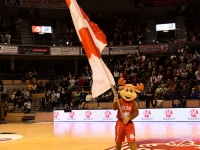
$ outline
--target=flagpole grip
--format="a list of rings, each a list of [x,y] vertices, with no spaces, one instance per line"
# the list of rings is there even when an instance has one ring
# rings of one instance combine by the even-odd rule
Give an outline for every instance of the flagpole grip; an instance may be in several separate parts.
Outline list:
[[[118,107],[122,117],[124,120],[124,117],[121,106],[119,101],[117,101]],[[114,88],[112,84],[111,87],[112,91],[114,95],[114,96],[118,98],[118,96],[115,89]]]

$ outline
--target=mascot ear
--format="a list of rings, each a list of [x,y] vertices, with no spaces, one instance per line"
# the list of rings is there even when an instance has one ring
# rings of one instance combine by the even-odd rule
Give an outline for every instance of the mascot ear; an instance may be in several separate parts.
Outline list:
[[[141,82],[139,85],[138,83],[135,87],[136,92],[139,93],[144,89],[144,86]]]
[[[126,80],[123,79],[125,78],[120,78],[118,81],[118,83],[119,85],[124,86],[126,85]]]
[[[124,89],[125,86],[119,86],[118,89],[120,90]]]

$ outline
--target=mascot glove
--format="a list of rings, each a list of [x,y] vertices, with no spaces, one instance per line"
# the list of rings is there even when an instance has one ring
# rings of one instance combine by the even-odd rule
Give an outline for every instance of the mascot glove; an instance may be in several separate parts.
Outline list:
[[[123,121],[125,125],[126,124],[129,122],[130,118],[129,117],[125,117]]]
[[[120,100],[116,97],[114,97],[114,102],[118,103],[117,102]]]

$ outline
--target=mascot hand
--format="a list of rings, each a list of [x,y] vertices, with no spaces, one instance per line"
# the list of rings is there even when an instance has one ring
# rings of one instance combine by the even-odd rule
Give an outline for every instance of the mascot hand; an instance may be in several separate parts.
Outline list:
[[[127,124],[129,121],[130,120],[129,117],[125,117],[123,120],[124,124]]]
[[[117,102],[120,100],[116,97],[114,97],[114,102],[118,103]]]

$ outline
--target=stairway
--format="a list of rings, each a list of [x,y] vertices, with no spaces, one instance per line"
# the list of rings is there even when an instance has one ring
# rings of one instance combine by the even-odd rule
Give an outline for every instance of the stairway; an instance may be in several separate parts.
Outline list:
[[[21,19],[20,22],[20,28],[21,36],[22,44],[33,44],[33,41],[31,29],[29,22],[29,20],[27,19]]]
[[[176,33],[177,31],[176,35],[177,39],[185,39],[186,37],[186,30],[185,21],[185,17],[181,16],[180,16],[176,18],[176,26],[177,30]]]
[[[155,25],[155,20],[153,19],[148,19],[146,20],[147,24],[146,31],[147,42],[150,43],[151,43],[156,40],[156,36]]]
[[[56,28],[53,29],[53,38],[56,38],[58,34],[61,34],[61,26],[59,21],[56,21]]]

